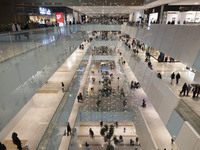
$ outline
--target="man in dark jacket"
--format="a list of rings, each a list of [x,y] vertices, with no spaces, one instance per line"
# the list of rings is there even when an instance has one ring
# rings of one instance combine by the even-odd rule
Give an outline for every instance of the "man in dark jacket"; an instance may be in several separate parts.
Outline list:
[[[176,75],[176,84],[178,84],[178,82],[181,77],[179,73]]]
[[[180,95],[183,93],[184,93],[183,95],[185,96],[185,91],[186,93],[187,88],[187,84],[185,83],[182,88],[182,92],[181,90]]]
[[[173,81],[174,77],[175,79],[175,74],[174,71],[171,75],[171,85]]]
[[[0,150],[6,150],[6,146],[2,143],[0,141]]]
[[[18,146],[16,147],[20,150],[22,150],[22,147],[20,139],[17,137],[17,133],[13,132],[12,135],[12,139],[14,144]]]

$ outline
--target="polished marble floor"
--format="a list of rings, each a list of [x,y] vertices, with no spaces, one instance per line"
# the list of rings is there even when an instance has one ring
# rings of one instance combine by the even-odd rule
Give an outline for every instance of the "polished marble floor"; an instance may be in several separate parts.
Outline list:
[[[80,128],[78,133],[78,137],[76,146],[76,150],[86,150],[85,143],[86,142],[90,145],[90,149],[104,150],[106,147],[107,143],[105,142],[104,142],[103,138],[100,134],[100,130],[101,128],[99,124],[99,122],[81,122],[80,124]],[[118,139],[121,134],[123,138],[123,142],[119,143],[120,144],[115,145],[115,149],[120,149],[125,150],[138,148],[136,149],[140,150],[141,148],[139,145],[139,141],[135,146],[131,146],[130,143],[130,139],[134,140],[134,142],[137,136],[133,122],[119,122],[119,124],[117,128],[115,127],[114,135],[115,135]],[[91,138],[88,133],[88,132],[91,127],[94,132],[94,138]],[[114,125],[114,122],[104,122],[104,126],[105,124],[110,125]],[[124,127],[126,128],[126,132],[123,131]]]
[[[64,82],[65,86],[64,89],[66,90],[68,87],[72,78],[79,66],[79,65],[87,50],[89,45],[87,45],[84,50],[81,50],[77,49],[66,61],[53,75],[43,87],[32,97],[31,101],[33,101],[33,105],[15,126],[12,130],[8,135],[4,141],[5,142],[9,140],[12,140],[11,136],[13,132],[14,132],[18,133],[18,137],[22,140],[26,140],[26,144],[24,145],[28,146],[28,149],[32,149],[32,150],[36,149],[36,148],[40,141],[52,117],[64,94],[61,87],[61,82]],[[10,146],[5,145],[8,147]]]
[[[180,99],[180,101],[177,107],[177,110],[181,113],[185,120],[186,120],[194,127],[196,131],[200,134],[200,125],[199,127],[200,121],[200,98],[192,98],[193,93],[192,90],[192,88],[188,96],[180,96],[180,92],[184,83],[191,84],[197,84],[193,81],[194,79],[195,73],[192,72],[187,69],[186,70],[186,66],[180,62],[172,63],[166,63],[162,62],[158,63],[157,60],[152,57],[150,58],[153,68],[153,70],[157,73],[161,73],[162,77],[162,79],[165,83]],[[176,80],[174,79],[171,85],[171,80],[170,76],[172,73],[173,71],[175,74],[180,73],[181,77],[178,84],[176,84]],[[141,49],[138,56],[143,62],[145,59],[145,54]]]
[[[11,136],[12,132],[18,132],[19,138],[26,142],[29,149],[35,149],[39,142],[60,101],[63,95],[61,87],[61,82],[64,82],[66,90],[73,76],[76,71],[86,51],[87,48],[83,51],[77,49],[55,73],[43,87],[36,93],[32,99],[34,102],[34,104],[28,112],[24,116],[6,138],[5,141],[7,142],[11,140]],[[125,91],[125,95],[127,95],[128,105],[137,106],[141,106],[141,101],[144,97],[147,101],[147,108],[141,110],[145,118],[157,145],[158,145],[159,149],[167,148],[168,149],[177,149],[176,145],[171,145],[171,137],[168,132],[161,120],[142,89],[134,91],[130,91],[128,83],[132,81],[137,81],[134,75],[127,64],[123,66],[119,66],[116,62],[116,69],[112,71],[113,75],[114,73],[113,88],[116,92],[116,101],[113,101],[112,97],[106,102],[102,105],[104,106],[108,105],[107,110],[117,110],[117,107],[121,108],[123,104],[120,103],[119,94],[117,86],[124,87]],[[88,110],[94,106],[96,102],[97,91],[101,86],[98,82],[101,78],[100,72],[99,74],[97,69],[93,61],[89,60],[87,68],[82,81],[82,85],[80,86],[79,91],[85,93],[85,101],[82,103],[75,102],[69,120],[71,126],[74,126],[76,115],[78,111],[79,106],[90,106]],[[184,69],[184,65],[179,63],[171,64],[166,64],[158,63],[152,59],[153,67],[157,72],[161,72],[163,76],[163,80],[178,94],[181,87],[184,82],[192,83],[192,74],[188,71]],[[180,72],[182,77],[178,85],[170,84],[170,75],[172,71]],[[182,99],[190,105],[195,108],[199,111],[199,107],[195,106],[198,101],[196,101],[192,105],[191,101],[195,101],[190,97],[183,97]],[[65,136],[62,140],[61,145],[59,149],[65,149],[67,145],[66,144],[70,142],[70,137]],[[91,145],[95,149],[102,149],[102,142],[100,142],[99,145]],[[83,139],[79,136],[79,141],[81,146],[81,149],[84,148],[83,144],[85,139]],[[116,148],[117,149],[132,149],[132,147],[122,147]],[[91,77],[96,77],[96,82],[94,83],[91,82]],[[91,87],[95,87],[95,91],[91,91]],[[93,75],[90,70],[94,70],[95,74]],[[143,58],[143,53],[138,54]],[[119,75],[120,80],[116,79]],[[83,129],[83,132],[85,132],[84,128],[80,127]],[[87,138],[91,141],[90,137]],[[98,142],[99,140],[95,141]]]
[[[145,119],[146,119],[152,135],[159,149],[163,149],[165,148],[169,149],[173,148],[177,149],[176,144],[171,145],[171,137],[167,130],[165,126],[162,122],[155,110],[148,99],[146,95],[142,89],[139,89],[135,91],[131,91],[129,87],[129,83],[133,80],[133,81],[137,81],[134,75],[130,69],[128,65],[120,66],[116,61],[116,69],[108,71],[113,74],[114,77],[112,85],[112,86],[115,92],[116,90],[116,95],[109,97],[103,99],[102,110],[100,111],[129,111],[127,108],[120,110],[120,108],[123,108],[123,104],[120,99],[119,93],[120,93],[117,88],[118,84],[121,88],[124,88],[125,94],[127,96],[128,106],[141,106],[142,100],[144,97],[147,101],[147,108],[143,109],[141,109]],[[96,102],[98,98],[98,90],[103,86],[97,81],[102,80],[102,76],[100,71],[98,71],[99,69],[99,63],[94,61],[91,65],[90,71],[89,71],[86,84],[89,88],[85,88],[85,95],[84,100],[81,104],[81,106],[87,106],[87,111],[97,111],[96,108]],[[93,143],[92,146],[93,148],[102,149],[100,145],[100,142],[102,146],[102,141],[103,140],[99,139],[94,142],[93,140],[92,142],[90,138],[88,140]],[[78,138],[80,143],[78,148],[83,148],[83,143],[88,139],[82,138],[79,136]],[[66,146],[65,142],[66,144],[67,138],[69,142],[69,137],[64,137],[62,138],[66,141],[61,143],[60,149],[64,149]],[[83,131],[80,126],[80,128],[81,132],[85,132],[86,135],[88,131],[88,126],[87,129]],[[93,77],[96,79],[95,82],[91,82]],[[132,149],[132,147],[127,147],[124,149]],[[94,90],[91,91],[91,87],[94,87]],[[117,79],[118,75],[120,78],[120,80]],[[90,116],[84,116],[90,118],[91,120]],[[72,111],[74,115],[75,112]],[[80,107],[80,104],[76,103],[79,105]],[[94,73],[90,72],[93,71]],[[119,149],[122,148],[121,146]]]

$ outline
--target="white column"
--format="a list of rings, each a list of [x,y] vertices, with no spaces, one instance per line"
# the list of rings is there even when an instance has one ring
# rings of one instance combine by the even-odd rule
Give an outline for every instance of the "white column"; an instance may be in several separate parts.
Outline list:
[[[134,14],[134,20],[135,22],[140,21],[141,21],[140,17],[144,18],[144,10],[138,10],[140,11],[136,11]]]
[[[73,15],[76,23],[78,20],[78,12],[73,11]]]
[[[129,22],[133,22],[134,20],[134,16],[132,12],[130,15],[129,13]]]
[[[200,83],[200,72],[196,72],[195,74],[194,81],[198,83]]]

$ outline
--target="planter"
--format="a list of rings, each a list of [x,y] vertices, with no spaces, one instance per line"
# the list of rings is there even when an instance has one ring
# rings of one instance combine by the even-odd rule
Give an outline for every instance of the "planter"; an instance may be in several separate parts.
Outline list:
[[[114,150],[114,146],[110,145],[107,145],[106,150]]]

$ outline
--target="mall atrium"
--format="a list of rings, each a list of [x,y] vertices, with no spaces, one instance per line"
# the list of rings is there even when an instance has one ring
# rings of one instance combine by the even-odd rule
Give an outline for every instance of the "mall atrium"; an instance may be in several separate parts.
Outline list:
[[[200,0],[74,0],[1,0],[0,11],[0,140],[0,150],[108,150],[200,150],[200,17]]]

